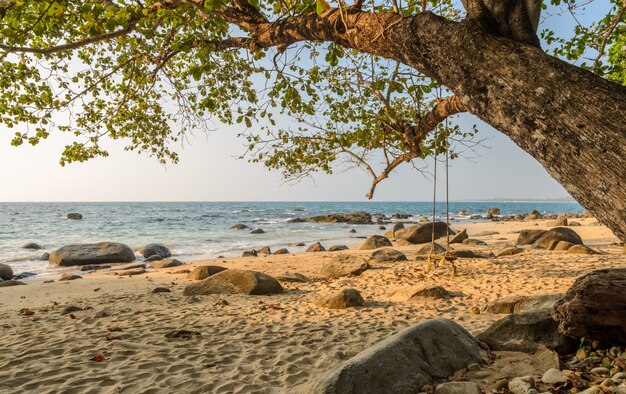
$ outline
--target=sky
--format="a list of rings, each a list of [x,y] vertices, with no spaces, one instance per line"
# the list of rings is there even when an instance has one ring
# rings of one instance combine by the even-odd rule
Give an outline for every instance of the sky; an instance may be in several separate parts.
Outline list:
[[[35,147],[25,146],[17,148],[10,146],[12,132],[0,124],[0,201],[366,201],[365,194],[369,191],[371,177],[359,169],[338,170],[332,175],[320,174],[295,184],[285,184],[279,172],[269,171],[261,164],[254,164],[237,158],[244,150],[244,141],[235,136],[242,130],[235,126],[224,126],[209,134],[198,133],[177,149],[180,155],[180,163],[163,166],[153,158],[123,150],[124,143],[110,143],[109,157],[61,167],[58,163],[64,145],[70,141],[66,135],[55,134]],[[507,137],[471,115],[464,114],[458,118],[458,123],[467,129],[476,122],[479,132],[478,137],[486,140],[472,159],[460,158],[450,164],[449,194],[451,200],[487,200],[496,198],[527,199],[546,199],[567,197],[567,193],[534,159],[518,147]],[[374,201],[432,201],[433,181],[408,166],[400,168],[385,181],[378,185]],[[439,201],[445,198],[445,179],[441,172],[438,176]],[[427,166],[432,173],[432,160],[422,163],[416,161],[417,166]]]

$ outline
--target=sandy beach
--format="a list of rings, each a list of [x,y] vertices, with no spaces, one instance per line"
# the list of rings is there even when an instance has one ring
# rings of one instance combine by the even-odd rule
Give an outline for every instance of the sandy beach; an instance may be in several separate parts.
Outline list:
[[[583,225],[572,228],[581,236],[585,244],[602,253],[593,255],[527,249],[522,253],[506,257],[457,259],[457,275],[453,278],[449,265],[430,271],[425,261],[413,259],[421,245],[393,246],[408,256],[408,261],[378,264],[358,276],[332,279],[318,275],[322,265],[338,254],[356,254],[368,258],[372,252],[351,244],[348,251],[190,261],[180,267],[152,270],[139,276],[121,277],[106,270],[81,275],[83,279],[46,283],[39,279],[26,280],[28,285],[0,288],[2,351],[0,355],[0,392],[74,393],[167,392],[271,393],[302,392],[319,376],[372,345],[415,323],[435,317],[452,319],[476,335],[503,315],[471,312],[476,308],[482,310],[491,300],[512,295],[563,294],[579,276],[600,268],[626,267],[626,257],[610,230],[591,219],[576,219]],[[310,278],[306,283],[281,282],[286,291],[282,294],[269,296],[219,295],[184,297],[183,288],[191,282],[184,271],[200,265],[210,265],[253,270],[276,276],[284,272],[297,272]],[[486,242],[483,246],[454,245],[454,249],[469,249],[489,253],[514,245],[520,229],[548,229],[545,220],[465,224],[469,236]],[[315,303],[319,297],[345,288],[356,288],[366,301],[365,307],[336,310],[322,308]],[[407,287],[439,285],[456,295],[448,300],[420,300],[408,302],[390,294]],[[173,329],[199,332],[189,339],[165,338]],[[166,287],[172,292],[151,294],[156,287]],[[472,236],[486,230],[497,231],[493,236]],[[82,309],[66,314],[61,314],[71,305]],[[100,362],[91,360],[100,354],[106,359]],[[24,316],[25,307],[35,313]],[[454,230],[463,230],[452,223]]]

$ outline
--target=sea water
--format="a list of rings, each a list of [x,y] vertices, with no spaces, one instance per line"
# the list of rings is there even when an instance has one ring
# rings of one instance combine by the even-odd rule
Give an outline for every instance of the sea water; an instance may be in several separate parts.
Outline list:
[[[245,250],[269,245],[271,249],[286,248],[291,252],[303,252],[307,246],[294,246],[298,243],[310,244],[318,241],[327,247],[336,244],[361,243],[357,237],[384,233],[375,225],[353,225],[342,223],[288,223],[289,219],[336,213],[365,211],[371,214],[409,214],[411,218],[397,221],[418,221],[421,216],[432,216],[433,202],[81,202],[77,203],[0,203],[0,262],[11,265],[15,273],[32,272],[42,275],[56,273],[59,269],[40,259],[41,255],[65,245],[109,241],[125,243],[135,250],[148,243],[162,243],[169,247],[176,258],[184,260],[239,256]],[[475,214],[483,214],[491,207],[498,207],[503,215],[524,214],[536,209],[543,214],[566,212],[571,213],[581,212],[583,208],[578,203],[510,202],[450,202],[452,229],[470,217],[457,215],[462,210]],[[263,228],[265,234],[250,234],[250,230],[229,230],[230,225],[242,223],[254,228]],[[437,203],[437,220],[445,219],[445,203]],[[43,246],[43,250],[29,250],[21,247],[31,241]],[[82,213],[83,220],[70,220],[65,217],[71,212]],[[355,229],[357,233],[350,233],[349,229]]]

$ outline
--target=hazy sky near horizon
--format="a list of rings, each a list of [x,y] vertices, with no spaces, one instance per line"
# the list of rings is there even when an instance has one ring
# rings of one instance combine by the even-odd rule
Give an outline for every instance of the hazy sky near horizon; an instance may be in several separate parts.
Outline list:
[[[261,164],[254,164],[237,158],[244,150],[244,140],[235,137],[241,130],[240,126],[224,126],[209,134],[199,133],[189,138],[185,145],[178,148],[181,163],[162,166],[153,158],[123,150],[124,142],[108,143],[110,157],[60,167],[58,161],[64,145],[71,141],[69,136],[56,133],[35,147],[27,146],[16,148],[9,146],[13,132],[0,124],[0,165],[2,169],[0,201],[289,201],[364,201],[372,179],[360,169],[338,170],[332,175],[320,174],[295,184],[285,184],[279,172],[269,171]],[[485,139],[484,145],[489,147],[479,147],[472,160],[461,158],[450,163],[450,200],[505,198],[556,198],[568,196],[567,192],[530,156],[518,147],[507,137],[470,115],[461,115],[457,122],[467,128],[477,122],[479,131],[478,138]],[[432,199],[433,182],[406,164],[378,186],[374,200],[399,201],[427,201]],[[443,166],[439,166],[438,199],[445,198]],[[432,160],[422,163],[414,161],[420,167],[428,166],[427,170],[432,171]]]

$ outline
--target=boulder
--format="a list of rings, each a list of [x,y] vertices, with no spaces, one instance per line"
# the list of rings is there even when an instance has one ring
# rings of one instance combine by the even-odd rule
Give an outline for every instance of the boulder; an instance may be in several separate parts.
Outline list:
[[[573,230],[569,228],[561,227],[557,227],[549,230],[536,240],[533,244],[532,248],[537,249],[541,249],[552,250],[556,245],[560,241],[565,241],[570,243],[574,245],[578,245],[583,243],[579,235]]]
[[[464,229],[464,230],[457,234],[450,240],[450,244],[462,243],[465,239],[469,238],[466,229]]]
[[[391,239],[395,238],[395,232],[404,228],[405,228],[404,224],[402,223],[394,223],[392,228],[390,229],[385,233],[385,237]]]
[[[480,386],[476,383],[472,382],[466,382],[461,381],[457,382],[446,382],[439,385],[437,387],[435,390],[435,394],[481,394],[482,390]]]
[[[9,280],[1,281],[0,279],[0,287],[10,287],[20,285],[26,285],[26,283],[20,281],[14,280]]]
[[[543,217],[538,211],[534,210],[525,216],[524,220],[529,221],[540,219]]]
[[[229,227],[229,229],[234,230],[240,230],[249,229],[250,227],[244,224],[240,223],[233,225]]]
[[[560,216],[555,219],[556,220],[548,221],[546,224],[547,226],[552,227],[568,226],[568,221],[567,217],[563,216]]]
[[[253,249],[252,250],[248,250],[243,252],[242,255],[242,257],[256,257],[258,254],[257,250]]]
[[[574,245],[567,249],[568,254],[569,253],[584,254],[598,254],[600,253],[584,245]]]
[[[432,240],[432,234],[434,228],[435,239],[445,236],[447,233],[448,227],[446,223],[442,222],[430,222],[428,223],[420,224],[399,230],[395,232],[395,238],[408,241],[413,244],[417,244],[429,242]],[[450,230],[450,234],[455,234],[451,229]]]
[[[393,301],[402,302],[408,302],[429,299],[448,299],[452,297],[451,293],[441,286],[428,286],[418,285],[416,286],[412,286],[400,288],[392,291],[387,294],[387,298]]]
[[[291,219],[287,222],[303,222],[326,223],[336,223],[359,224],[372,224],[372,216],[365,212],[361,211],[357,212],[345,214],[338,214],[340,213],[312,217],[301,219]]]
[[[359,275],[364,271],[370,268],[370,266],[366,260],[358,256],[346,255],[342,254],[336,256],[323,266],[320,271],[320,274],[330,277],[336,278],[351,275]]]
[[[265,232],[264,230],[260,228],[257,228],[250,231],[250,234],[264,234]]]
[[[64,273],[59,279],[59,281],[69,281],[73,280],[82,279],[82,277],[78,275],[70,273]]]
[[[5,264],[0,263],[0,279],[5,280],[10,280],[12,279],[14,274],[12,268],[9,266]]]
[[[19,274],[14,276],[13,279],[14,280],[20,280],[35,276],[37,275],[36,273],[28,272],[23,272]]]
[[[391,216],[392,219],[398,219],[402,220],[410,218],[412,216],[409,214],[396,213]]]
[[[157,255],[163,258],[171,257],[171,251],[165,245],[156,243],[146,245],[138,252],[145,258],[155,255]]]
[[[518,254],[524,252],[524,249],[516,247],[510,247],[500,250],[496,255],[496,257],[510,256]]]
[[[202,280],[227,269],[220,266],[206,265],[204,266],[199,266],[195,268],[188,274],[187,278],[191,280]]]
[[[152,263],[149,267],[159,269],[165,268],[169,268],[183,265],[183,262],[173,258],[167,258]]]
[[[559,353],[567,353],[577,348],[577,342],[565,336],[558,331],[558,323],[554,321],[550,315],[550,309],[538,310],[509,315],[495,322],[485,331],[479,334],[477,338],[489,345],[492,350],[511,351],[518,351],[530,353],[535,352],[540,345],[542,345]]]
[[[31,242],[22,246],[22,248],[26,249],[37,250],[42,249],[44,248],[40,245],[36,243]]]
[[[497,231],[482,231],[477,233],[473,236],[479,237],[483,237],[486,236],[497,235],[501,233]]]
[[[471,238],[467,238],[461,243],[464,245],[487,245],[486,242],[478,239]]]
[[[458,258],[487,258],[488,256],[482,254],[468,249],[459,249],[457,250],[451,250],[448,254],[448,256]]]
[[[76,220],[81,220],[83,218],[82,214],[78,213],[68,213],[66,216],[67,219]]]
[[[349,233],[356,233],[357,232],[356,229],[351,229],[350,228]]]
[[[556,302],[562,299],[563,295],[561,294],[546,294],[548,295],[528,296],[511,296],[497,299],[491,302],[484,308],[484,312],[499,314],[521,313],[535,310],[548,309],[552,308]]]
[[[383,236],[377,235],[373,235],[369,237],[365,241],[360,248],[362,250],[366,250],[377,249],[383,247],[389,246],[393,246],[390,240]]]
[[[66,266],[87,265],[105,263],[110,263],[129,262],[135,260],[135,256],[131,248],[124,244],[108,242],[100,242],[102,243],[90,244],[70,245],[64,246],[54,251],[50,254],[49,261],[51,264],[59,266]]]
[[[162,257],[158,255],[152,255],[145,259],[146,262],[153,262],[163,260],[163,257]]]
[[[288,272],[284,272],[276,276],[276,279],[283,282],[297,282],[304,283],[309,282],[309,279],[305,276],[299,273]]]
[[[577,279],[565,294],[564,298],[555,305],[552,311],[552,316],[558,323],[560,332],[573,338],[585,337],[591,340],[597,340],[607,344],[626,344],[626,268],[596,270]]]
[[[446,379],[456,371],[464,368],[473,363],[482,363],[479,344],[467,331],[457,324],[449,320],[438,318],[419,323],[402,331],[391,337],[367,349],[325,374],[313,384],[308,392],[316,394],[323,394],[418,393],[424,385],[432,384],[436,381]]]
[[[428,255],[432,253],[435,254],[441,253],[445,253],[447,249],[443,247],[437,243],[431,244],[433,243],[429,243],[424,245],[419,249],[417,250],[417,254],[420,255]]]
[[[307,248],[306,252],[321,252],[325,251],[325,248],[320,244],[322,243],[318,242],[313,244],[312,244]]]
[[[276,250],[274,253],[274,255],[281,255],[288,254],[290,253],[288,249],[284,248],[283,248]]]
[[[546,233],[546,230],[528,229],[524,230],[521,230],[517,240],[516,245],[531,245],[543,235]]]
[[[572,227],[573,226],[581,226],[581,223],[580,222],[572,221],[568,221],[568,226]]]
[[[377,263],[389,263],[401,261],[407,261],[407,257],[402,253],[394,249],[387,248],[385,249],[381,249],[374,252],[372,254],[370,257],[370,261]]]
[[[566,241],[560,241],[553,246],[555,247],[551,250],[558,251],[566,251],[572,247],[573,246],[575,246],[571,243]]]
[[[40,256],[39,260],[42,261],[49,261],[50,253],[46,252],[45,252]]]
[[[350,248],[346,245],[333,245],[327,250],[332,251],[336,251],[347,250]]]
[[[136,268],[133,268],[125,270],[115,271],[114,274],[120,276],[130,276],[141,275],[147,272],[144,267],[140,267]]]
[[[486,215],[500,215],[501,213],[500,209],[498,208],[490,208],[486,211]]]
[[[257,250],[258,255],[259,254],[270,255],[272,254],[271,250],[269,246],[264,246]]]
[[[193,296],[215,294],[234,294],[257,295],[276,294],[282,292],[283,288],[276,279],[266,274],[254,271],[234,269],[228,269],[217,273],[202,281],[190,284],[183,290],[183,295],[188,296]]]
[[[325,308],[334,309],[345,309],[351,307],[355,307],[364,306],[365,302],[361,295],[357,290],[349,288],[350,289],[344,289],[334,294],[330,295],[323,296],[318,300],[316,302],[317,305]]]

